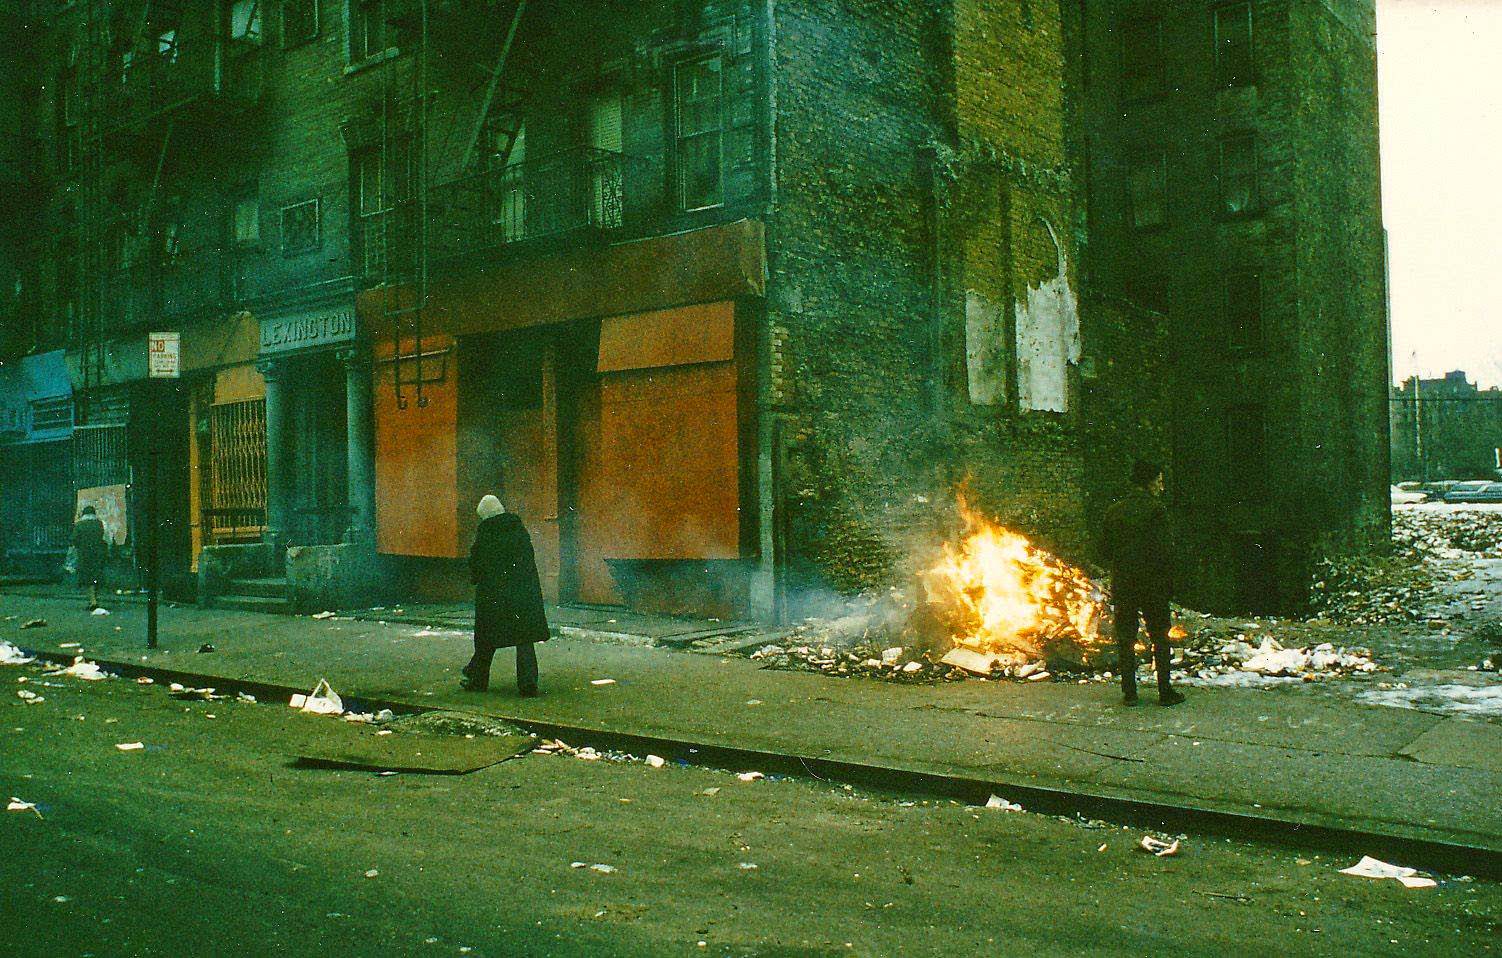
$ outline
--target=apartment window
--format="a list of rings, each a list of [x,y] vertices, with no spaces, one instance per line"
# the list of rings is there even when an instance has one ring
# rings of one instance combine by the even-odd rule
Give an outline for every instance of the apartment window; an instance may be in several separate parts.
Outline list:
[[[623,145],[622,98],[619,91],[606,91],[590,98],[588,114],[589,146],[599,154],[589,158],[591,193],[591,225],[608,228],[621,226],[623,211],[622,181],[620,165],[613,155],[621,153]]]
[[[1255,138],[1247,133],[1225,137],[1220,143],[1219,158],[1219,210],[1221,215],[1230,216],[1243,215],[1254,211],[1258,205],[1258,168]]]
[[[1128,101],[1149,99],[1162,94],[1165,80],[1161,21],[1157,20],[1130,21],[1121,27],[1122,55],[1122,87],[1124,96]]]
[[[231,213],[231,225],[232,239],[235,245],[241,247],[254,246],[259,242],[260,233],[259,201],[257,195],[251,194],[240,197],[236,200]]]
[[[168,266],[174,265],[180,260],[182,253],[182,228],[180,222],[174,220],[166,223],[163,228],[161,238],[162,264]]]
[[[491,223],[498,227],[502,242],[515,242],[526,236],[526,130],[524,124],[519,124],[513,133],[509,130],[500,130],[495,133],[491,162],[500,171]]]
[[[1232,351],[1251,351],[1261,347],[1263,340],[1262,317],[1262,291],[1260,275],[1252,271],[1237,270],[1227,274],[1223,281],[1224,302],[1223,311],[1225,317],[1227,344]]]
[[[1238,3],[1217,8],[1214,13],[1215,65],[1217,80],[1222,87],[1248,86],[1254,83],[1253,66],[1252,7],[1250,3]]]
[[[1160,227],[1166,224],[1167,185],[1166,180],[1166,154],[1158,149],[1139,153],[1133,162],[1128,175],[1129,206],[1132,225],[1139,230]]]
[[[364,60],[384,52],[386,47],[384,3],[380,0],[349,0],[350,24],[350,54],[353,61]]]
[[[284,256],[293,256],[315,251],[321,244],[319,200],[317,198],[285,206],[280,210],[281,251]]]
[[[161,60],[168,65],[176,63],[178,55],[178,48],[177,31],[173,29],[166,29],[157,34],[157,53]]]
[[[318,9],[319,5],[317,0],[282,0],[282,42],[284,46],[290,46],[316,39],[319,30]]]
[[[679,64],[674,71],[674,109],[676,124],[676,161],[679,207],[687,212],[721,205],[724,201],[723,178],[723,82],[721,57],[715,56]]]
[[[262,23],[261,0],[234,0],[230,7],[230,40],[251,44],[260,44],[262,40]]]

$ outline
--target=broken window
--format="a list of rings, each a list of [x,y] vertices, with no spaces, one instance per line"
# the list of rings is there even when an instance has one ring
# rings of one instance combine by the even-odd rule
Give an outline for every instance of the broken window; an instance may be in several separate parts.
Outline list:
[[[260,0],[234,0],[230,8],[230,40],[251,44],[260,44],[262,39],[262,21]]]
[[[1055,229],[1045,221],[1039,220],[1039,224],[1014,240],[1014,248],[1043,250],[1050,242],[1057,261],[1056,274],[1026,288],[1025,297],[1017,300],[1015,310],[1017,381],[1018,405],[1025,410],[1067,412],[1070,404],[1070,368],[1082,359],[1082,345],[1077,298],[1068,278],[1068,260]]]
[[[1255,138],[1249,134],[1236,134],[1225,138],[1220,142],[1219,165],[1219,207],[1221,215],[1232,216],[1245,214],[1255,211],[1258,205],[1258,169]]]
[[[1147,99],[1160,95],[1164,86],[1164,64],[1162,38],[1162,24],[1160,20],[1140,20],[1126,23],[1121,28],[1122,56],[1122,88],[1124,98],[1129,101]]]
[[[282,0],[282,46],[290,46],[309,41],[317,37],[319,28],[317,0]]]
[[[157,34],[157,54],[164,64],[170,65],[176,62],[178,55],[177,29],[166,29]]]
[[[1262,319],[1262,293],[1260,276],[1254,272],[1243,270],[1229,272],[1224,278],[1224,311],[1228,347],[1234,351],[1248,351],[1260,348],[1263,340]]]
[[[679,64],[674,71],[674,111],[676,127],[676,161],[680,208],[686,212],[723,205],[723,88],[722,61],[718,55]]]
[[[1215,66],[1217,82],[1224,87],[1239,87],[1253,84],[1252,10],[1250,3],[1244,2],[1221,7],[1214,11]]]
[[[1166,154],[1160,150],[1147,150],[1139,153],[1133,161],[1128,174],[1128,198],[1132,225],[1138,229],[1161,227],[1166,224]]]
[[[315,198],[283,207],[280,214],[281,226],[281,248],[283,256],[292,256],[314,251],[320,246],[319,200]]]
[[[384,5],[382,0],[352,0],[350,7],[350,56],[353,61],[360,61],[383,53],[386,49]]]

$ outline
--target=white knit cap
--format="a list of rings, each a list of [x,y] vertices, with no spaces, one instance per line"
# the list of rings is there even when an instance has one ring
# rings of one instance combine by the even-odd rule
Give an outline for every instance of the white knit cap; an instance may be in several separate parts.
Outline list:
[[[482,520],[503,514],[506,510],[496,495],[487,494],[480,501],[477,508],[477,514]]]

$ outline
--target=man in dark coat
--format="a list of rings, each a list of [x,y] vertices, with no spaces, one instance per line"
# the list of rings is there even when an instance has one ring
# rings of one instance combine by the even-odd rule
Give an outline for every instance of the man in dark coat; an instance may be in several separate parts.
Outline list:
[[[94,506],[85,504],[73,528],[72,543],[75,553],[78,588],[87,590],[89,598],[88,608],[91,612],[98,607],[98,592],[108,551],[105,527]]]
[[[1153,648],[1160,704],[1169,707],[1185,700],[1170,684],[1171,658],[1170,642],[1173,550],[1167,512],[1161,500],[1164,487],[1163,469],[1154,464],[1138,460],[1132,470],[1133,490],[1107,510],[1104,518],[1103,551],[1111,572],[1116,642],[1125,706],[1138,705],[1135,645],[1141,620],[1145,622]]]
[[[486,495],[477,507],[480,522],[470,556],[471,578],[476,587],[475,652],[462,672],[461,688],[473,691],[487,690],[493,656],[498,648],[516,647],[517,686],[521,696],[538,696],[538,668],[534,644],[549,639],[540,581],[530,536],[520,518],[506,511],[496,496]]]

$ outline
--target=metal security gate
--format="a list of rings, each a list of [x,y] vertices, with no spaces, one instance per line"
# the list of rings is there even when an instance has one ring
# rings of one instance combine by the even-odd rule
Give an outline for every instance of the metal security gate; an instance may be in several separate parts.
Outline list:
[[[265,400],[254,399],[215,405],[210,408],[209,421],[210,456],[209,489],[203,524],[208,533],[208,545],[259,540],[264,531],[267,488],[267,452]]]
[[[121,424],[75,426],[73,432],[73,489],[84,489],[129,484],[131,480],[128,453],[127,427]]]

